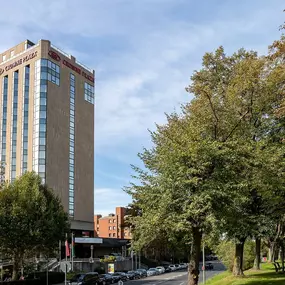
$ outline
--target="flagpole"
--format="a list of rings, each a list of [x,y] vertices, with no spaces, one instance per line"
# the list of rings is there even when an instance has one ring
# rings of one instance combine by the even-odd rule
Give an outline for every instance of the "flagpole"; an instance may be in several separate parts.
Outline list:
[[[74,234],[72,231],[72,240],[71,245],[72,243],[72,248],[71,255],[72,253],[71,267],[72,272],[73,272],[74,262],[74,249],[75,251],[74,246]]]
[[[66,232],[66,236],[65,247],[65,259],[67,262],[67,251],[68,245],[67,234]]]

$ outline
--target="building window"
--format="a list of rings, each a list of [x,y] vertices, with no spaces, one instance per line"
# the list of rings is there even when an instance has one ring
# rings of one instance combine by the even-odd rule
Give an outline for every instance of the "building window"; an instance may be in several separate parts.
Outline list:
[[[2,57],[2,61],[5,61],[6,59],[6,55],[3,55]]]
[[[109,220],[109,223],[112,223],[112,220]]]
[[[22,157],[21,172],[22,174],[26,172],[27,170],[28,150],[28,133],[29,113],[29,99],[30,79],[30,67],[29,65],[24,68],[23,83],[23,98],[22,129]],[[40,152],[39,155],[40,158],[45,158],[45,152]],[[43,130],[43,126],[41,126],[41,130]],[[40,102],[43,103],[43,101]]]
[[[45,62],[41,59],[36,61],[35,66],[35,70],[34,103],[34,109],[33,148],[33,170],[42,178],[42,182],[45,183],[46,165],[45,155],[46,153],[46,121],[47,113],[46,115],[47,95],[47,85],[46,72],[44,68]]]
[[[112,234],[110,232],[109,237],[112,237]]]
[[[114,223],[117,221],[114,219],[113,222]]]
[[[11,166],[10,181],[14,181],[16,177],[16,158],[17,150],[16,152],[17,146],[17,132],[18,112],[18,89],[19,77],[19,73],[20,72],[16,71],[13,74],[13,82],[12,97],[12,101],[11,122]]]
[[[113,237],[116,237],[116,235],[117,234],[113,233]]]
[[[42,71],[43,75],[42,78],[43,80],[47,80],[59,86],[60,84],[60,67],[56,64],[51,61],[46,59],[42,59],[41,62]]]
[[[109,230],[112,230],[112,228],[113,227],[109,226]]]
[[[84,87],[84,96],[86,101],[92,104],[94,104],[94,86],[91,85],[85,82]]]
[[[7,111],[8,91],[8,76],[4,76],[2,82],[2,113],[1,128],[1,132],[2,134],[0,138],[1,140],[0,146],[1,150],[1,161],[5,166],[6,158],[6,149],[7,121]]]
[[[11,59],[14,55],[15,53],[15,52],[13,49],[10,54]]]
[[[74,169],[75,161],[74,157],[75,139],[75,77],[71,72],[70,75],[70,112],[69,116],[70,120],[69,129],[70,132],[69,137],[69,177],[73,179],[69,181],[69,199],[71,199],[74,201],[74,177],[75,173]],[[69,204],[69,212],[71,217],[74,217],[74,203],[73,204]],[[54,68],[52,64],[52,68]]]
[[[113,230],[116,230],[116,228],[117,227],[113,226]]]

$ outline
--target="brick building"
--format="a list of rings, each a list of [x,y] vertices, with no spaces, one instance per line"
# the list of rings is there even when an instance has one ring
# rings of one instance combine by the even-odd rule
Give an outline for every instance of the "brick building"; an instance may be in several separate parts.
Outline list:
[[[126,208],[122,207],[116,207],[116,209],[115,214],[110,214],[107,216],[102,217],[102,215],[95,215],[94,218],[94,235],[98,237],[127,239],[131,239],[131,235],[130,230],[125,224],[126,212]]]

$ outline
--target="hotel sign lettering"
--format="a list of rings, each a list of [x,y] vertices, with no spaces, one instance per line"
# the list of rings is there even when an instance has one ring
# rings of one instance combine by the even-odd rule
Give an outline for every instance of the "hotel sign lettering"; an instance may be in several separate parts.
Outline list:
[[[66,66],[74,71],[79,74],[86,78],[88,80],[92,82],[94,82],[94,77],[89,75],[78,67],[69,62],[64,59],[63,61],[62,59],[62,64]],[[49,53],[48,53],[51,58],[59,62],[61,61],[61,59],[59,55],[55,52],[50,50]]]
[[[10,64],[8,64],[4,67],[2,68],[0,68],[0,77],[5,71],[7,72],[12,69],[27,62],[32,59],[36,57],[37,55],[37,51],[34,52],[29,54],[17,60]]]

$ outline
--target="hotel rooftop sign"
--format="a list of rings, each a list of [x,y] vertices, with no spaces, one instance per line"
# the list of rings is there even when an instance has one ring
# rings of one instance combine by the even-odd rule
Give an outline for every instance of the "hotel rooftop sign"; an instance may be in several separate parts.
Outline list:
[[[18,66],[23,64],[24,63],[25,63],[34,58],[37,56],[37,51],[34,52],[29,54],[21,58],[16,60],[12,63],[8,64],[4,67],[0,68],[0,77],[5,71],[7,72],[11,69],[12,69]]]
[[[79,74],[86,78],[88,80],[92,82],[94,82],[94,77],[90,75],[89,75],[84,71],[80,69],[80,68],[65,60],[66,59],[61,60],[61,57],[55,52],[51,50],[50,50],[48,54],[52,59],[58,62],[63,62],[61,63],[74,71]]]

